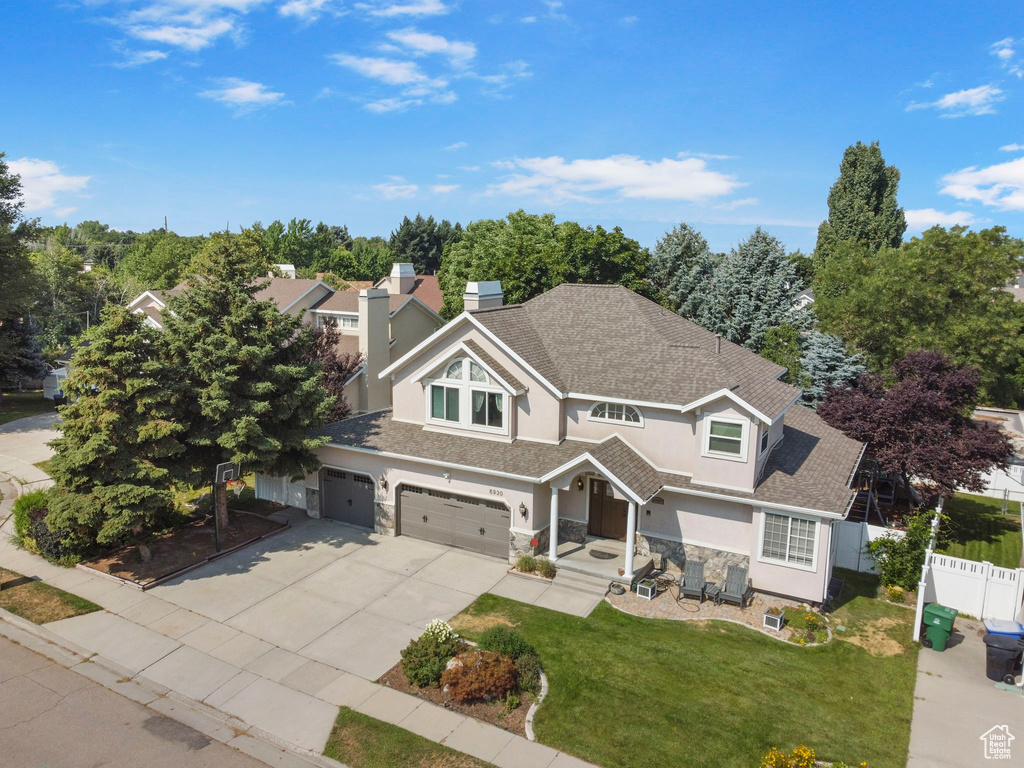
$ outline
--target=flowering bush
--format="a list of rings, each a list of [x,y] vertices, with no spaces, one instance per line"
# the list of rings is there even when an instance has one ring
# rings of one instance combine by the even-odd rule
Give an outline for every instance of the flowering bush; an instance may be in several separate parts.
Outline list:
[[[822,629],[824,624],[822,618],[813,612],[807,612],[804,618],[804,622],[808,630],[814,631]]]
[[[787,753],[774,747],[762,757],[761,768],[815,768],[816,762],[816,753],[807,746],[800,746]]]
[[[886,586],[886,593],[889,600],[896,603],[903,603],[905,591],[901,586],[895,585]]]
[[[426,625],[423,635],[431,635],[442,641],[451,641],[458,640],[458,636],[453,629],[447,622],[440,619],[434,619]]]

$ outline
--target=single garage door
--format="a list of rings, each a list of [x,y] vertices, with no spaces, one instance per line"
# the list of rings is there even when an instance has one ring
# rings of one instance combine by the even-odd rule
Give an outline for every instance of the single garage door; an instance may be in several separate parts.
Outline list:
[[[472,551],[507,559],[509,550],[510,512],[504,504],[410,486],[403,486],[399,495],[399,533],[437,543],[451,545]]]
[[[374,525],[374,486],[372,478],[368,475],[333,469],[323,469],[323,496],[324,512],[327,517],[354,525],[372,529]]]

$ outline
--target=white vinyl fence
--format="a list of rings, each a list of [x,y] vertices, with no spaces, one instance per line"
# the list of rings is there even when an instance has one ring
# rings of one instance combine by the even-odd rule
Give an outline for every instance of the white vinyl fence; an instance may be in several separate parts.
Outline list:
[[[867,544],[872,541],[890,532],[898,536],[905,535],[902,531],[875,525],[870,525],[864,522],[839,521],[833,523],[833,534],[836,544],[834,566],[861,572],[875,572],[873,557],[867,551]]]
[[[289,506],[293,506],[302,509],[306,509],[306,489],[304,481],[292,482],[290,478],[273,476],[257,473],[255,479],[255,496],[259,499],[272,501]]]
[[[975,617],[1009,620],[1016,620],[1024,600],[1024,568],[1011,569],[998,567],[988,562],[977,562],[931,552],[928,556],[925,569],[924,601],[939,603]]]

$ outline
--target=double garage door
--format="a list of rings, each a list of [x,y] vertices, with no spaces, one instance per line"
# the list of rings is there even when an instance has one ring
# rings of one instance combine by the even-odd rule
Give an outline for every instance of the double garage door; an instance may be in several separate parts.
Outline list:
[[[509,550],[510,512],[504,504],[410,486],[402,486],[399,496],[399,533],[437,543],[451,545],[472,551],[507,559]]]
[[[368,475],[333,469],[324,469],[322,478],[324,514],[328,517],[354,525],[372,529],[374,525],[374,503],[375,495],[373,479]]]

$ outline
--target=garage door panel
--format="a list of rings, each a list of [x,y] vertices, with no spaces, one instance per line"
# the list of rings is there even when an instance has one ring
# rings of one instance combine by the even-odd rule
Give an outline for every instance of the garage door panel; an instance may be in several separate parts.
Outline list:
[[[510,522],[510,513],[504,505],[469,497],[407,486],[400,492],[399,525],[400,533],[438,543],[453,545],[472,551],[500,557],[507,557]]]
[[[374,525],[374,511],[375,493],[372,479],[369,475],[325,468],[323,476],[323,494],[324,512],[327,517],[358,526],[372,529]]]

